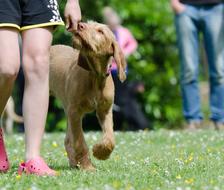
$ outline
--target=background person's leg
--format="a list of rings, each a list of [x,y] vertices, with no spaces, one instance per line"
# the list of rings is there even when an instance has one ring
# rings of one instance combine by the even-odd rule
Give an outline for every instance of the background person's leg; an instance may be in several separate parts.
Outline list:
[[[183,110],[184,116],[188,122],[195,122],[201,121],[202,117],[199,92],[198,85],[198,74],[199,56],[198,47],[199,49],[198,40],[199,42],[198,35],[198,28],[196,22],[196,18],[191,17],[191,13],[197,10],[192,6],[188,6],[187,10],[183,13],[176,15],[176,25],[178,45],[179,52],[181,65],[181,87],[183,102]]]
[[[148,120],[141,109],[141,108],[138,102],[134,99],[133,99],[129,101],[129,103],[124,110],[126,118],[130,128],[130,130],[142,130],[149,129],[151,128],[150,124]]]
[[[23,65],[25,80],[25,85],[23,105],[24,121],[25,128],[26,154],[26,158],[27,160],[35,158],[39,156],[41,143],[42,138],[44,131],[48,108],[49,96],[49,50],[51,45],[52,39],[52,34],[50,28],[36,28],[24,31],[23,31],[22,35],[23,45]]]
[[[18,29],[8,28],[0,28],[0,115],[1,115],[3,111],[9,97],[11,93],[13,85],[19,70],[20,61],[19,56],[18,34]]]
[[[224,38],[224,4],[213,6],[209,9],[205,8],[204,13],[206,16],[202,19],[204,19],[204,31],[205,45],[208,58],[209,67],[210,85],[210,98],[211,114],[211,118],[214,122],[223,123],[224,125],[224,44],[223,46]]]

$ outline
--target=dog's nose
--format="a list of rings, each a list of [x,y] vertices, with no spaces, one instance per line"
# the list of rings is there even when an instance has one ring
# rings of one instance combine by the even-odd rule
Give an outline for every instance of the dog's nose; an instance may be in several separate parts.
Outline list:
[[[79,24],[78,22],[78,28],[81,32],[84,28],[85,30],[85,26],[86,27],[84,23],[80,22]]]

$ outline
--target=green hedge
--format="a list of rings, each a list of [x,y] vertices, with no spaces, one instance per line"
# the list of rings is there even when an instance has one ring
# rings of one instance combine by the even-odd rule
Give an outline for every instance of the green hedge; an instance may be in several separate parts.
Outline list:
[[[181,102],[178,80],[179,82],[179,66],[177,54],[174,25],[173,22],[173,15],[169,5],[169,1],[165,0],[156,1],[142,0],[137,1],[123,0],[103,0],[97,1],[81,0],[80,2],[84,21],[89,20],[95,20],[102,23],[101,11],[104,6],[112,6],[120,15],[123,21],[123,25],[131,30],[139,43],[139,47],[136,53],[128,59],[129,67],[129,73],[128,80],[143,80],[147,89],[140,100],[145,111],[156,128],[165,127],[179,127],[182,121]],[[54,43],[66,44],[70,45],[70,34],[61,27],[55,32],[54,39]],[[62,14],[65,2],[59,0],[61,12]],[[57,126],[59,128],[64,128],[65,123],[63,119]],[[51,117],[51,121],[56,118],[52,117],[53,113],[52,111],[49,117]],[[57,103],[53,103],[59,107]]]

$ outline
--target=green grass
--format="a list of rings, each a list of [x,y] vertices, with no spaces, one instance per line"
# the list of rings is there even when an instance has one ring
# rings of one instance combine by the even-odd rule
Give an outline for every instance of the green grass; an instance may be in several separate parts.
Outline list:
[[[91,159],[98,169],[96,172],[90,173],[69,168],[63,144],[64,134],[47,134],[44,139],[43,154],[48,163],[54,168],[60,171],[61,175],[57,177],[49,177],[23,176],[19,178],[16,172],[18,164],[23,157],[24,151],[24,147],[23,136],[19,135],[7,136],[7,147],[12,165],[12,169],[6,174],[0,174],[0,189],[26,189],[24,190],[50,189],[54,190],[61,189],[68,190],[73,189],[84,190],[93,189],[99,190],[103,189],[108,190],[119,189],[130,190],[134,189],[139,190],[161,190],[197,190],[224,189],[224,132],[219,132],[211,130],[206,130],[193,132],[160,130],[155,132],[121,133],[116,133],[116,148],[109,160],[105,161],[99,161],[93,158]],[[87,141],[90,147],[99,139],[101,133],[95,133],[91,132],[86,134]]]

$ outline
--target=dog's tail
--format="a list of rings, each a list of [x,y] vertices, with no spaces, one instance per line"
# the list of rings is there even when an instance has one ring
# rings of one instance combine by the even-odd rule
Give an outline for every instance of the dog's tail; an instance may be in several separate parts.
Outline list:
[[[8,117],[10,118],[15,122],[19,123],[23,123],[23,117],[16,114],[14,110],[15,108],[14,101],[12,97],[10,97],[7,103],[7,107],[6,105],[5,111]]]
[[[23,117],[16,114],[14,110],[14,102],[12,98],[10,97],[5,108],[2,113],[0,117],[0,127],[4,128],[4,122],[3,124],[4,116],[6,115],[10,118],[15,122],[19,123],[23,123]]]
[[[109,117],[111,119],[110,124],[108,122],[106,126],[104,122],[102,123],[101,124],[103,135],[103,137],[101,141],[93,146],[93,153],[94,157],[95,157],[100,160],[104,160],[108,159],[113,150],[115,146],[115,144],[113,128],[112,114],[112,112],[110,116],[106,116]],[[98,117],[99,119],[99,116]],[[100,122],[100,119],[99,120]]]
[[[24,121],[23,117],[18,115],[14,112],[11,112],[10,114],[10,118],[12,118],[14,122],[21,123],[25,122]]]

